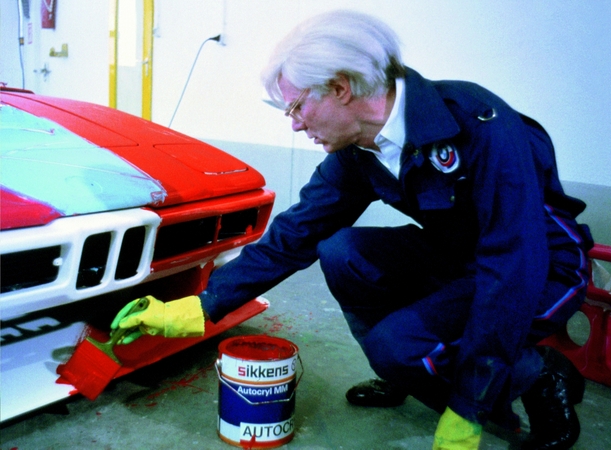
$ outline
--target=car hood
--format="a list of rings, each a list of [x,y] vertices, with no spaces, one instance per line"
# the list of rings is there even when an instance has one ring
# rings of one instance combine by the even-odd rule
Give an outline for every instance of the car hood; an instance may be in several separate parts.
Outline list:
[[[264,178],[249,165],[207,144],[146,120],[103,106],[71,100],[40,96],[23,92],[2,92],[0,111],[0,155],[2,159],[1,221],[2,229],[42,225],[58,217],[146,206],[155,209],[182,203],[218,197],[264,187]]]

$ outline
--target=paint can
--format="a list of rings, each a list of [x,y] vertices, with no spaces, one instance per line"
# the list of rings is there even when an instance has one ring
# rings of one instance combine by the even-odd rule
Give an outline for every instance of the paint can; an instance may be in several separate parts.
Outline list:
[[[285,339],[262,336],[240,336],[227,339],[219,344],[219,357],[215,363],[219,379],[218,429],[219,438],[228,443],[240,447],[253,449],[278,447],[292,440],[294,433],[295,391],[303,373],[303,369],[296,345]],[[297,379],[297,361],[301,367],[301,375]]]

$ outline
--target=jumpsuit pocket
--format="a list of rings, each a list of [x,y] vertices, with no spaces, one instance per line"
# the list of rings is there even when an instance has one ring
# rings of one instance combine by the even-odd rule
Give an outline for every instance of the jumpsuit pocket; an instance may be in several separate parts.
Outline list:
[[[440,188],[430,189],[417,194],[417,199],[421,210],[426,210],[449,209],[453,207],[455,203],[455,191],[453,186],[445,186]]]

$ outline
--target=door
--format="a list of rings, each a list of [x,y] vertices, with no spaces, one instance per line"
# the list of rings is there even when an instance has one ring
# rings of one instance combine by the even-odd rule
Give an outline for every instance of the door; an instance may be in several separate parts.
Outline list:
[[[109,106],[150,120],[152,116],[152,67],[153,45],[154,0],[110,0],[110,37]]]

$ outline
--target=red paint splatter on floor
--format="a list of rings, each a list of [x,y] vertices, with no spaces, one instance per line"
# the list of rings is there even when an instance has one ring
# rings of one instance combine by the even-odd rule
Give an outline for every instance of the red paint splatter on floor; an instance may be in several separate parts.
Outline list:
[[[168,380],[162,381],[166,386],[151,394],[146,396],[146,400],[150,402],[142,405],[145,407],[154,407],[158,405],[158,402],[152,401],[167,393],[179,389],[190,389],[194,395],[203,392],[207,392],[209,391],[196,385],[195,383],[200,380],[207,377],[209,373],[214,367],[214,363],[213,363],[205,367],[199,369],[195,372],[190,374],[179,380]],[[142,404],[135,403],[131,403],[126,407],[133,408],[139,407]]]
[[[199,380],[206,377],[211,368],[214,367],[214,363],[204,367],[182,379],[175,381],[164,381],[164,383],[170,385],[160,390],[147,396],[147,399],[154,399],[168,392],[181,388],[188,388],[193,390],[193,394],[204,392],[207,391],[195,385],[194,383]]]
[[[272,322],[269,325],[264,323],[263,329],[269,334],[274,334],[282,332],[290,333],[293,328],[293,325],[290,323],[295,321],[295,319],[290,317],[282,317],[287,315],[285,314],[281,314],[268,317],[264,317],[263,319],[268,322]],[[291,333],[295,336],[296,332]]]
[[[276,316],[265,317],[264,320],[271,322],[271,326],[265,326],[266,330],[270,333],[277,333],[281,331],[283,329],[284,325],[283,323],[279,321],[280,317],[280,315],[274,315]]]

